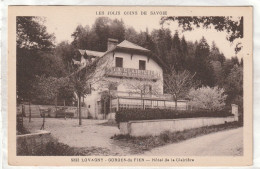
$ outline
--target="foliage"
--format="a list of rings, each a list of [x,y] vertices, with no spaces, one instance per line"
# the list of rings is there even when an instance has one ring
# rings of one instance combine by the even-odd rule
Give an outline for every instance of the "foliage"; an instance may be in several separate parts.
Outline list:
[[[53,46],[54,48],[53,40],[54,42],[54,35],[47,33],[46,28],[47,27],[43,25],[44,23],[44,18],[27,16],[29,17],[24,17],[18,16],[16,21],[17,35],[17,44],[16,44],[18,48],[22,48],[30,50],[50,50]]]
[[[72,147],[66,144],[59,142],[58,141],[58,140],[52,137],[51,138],[49,142],[48,142],[43,146],[37,147],[37,149],[31,149],[33,150],[28,149],[28,146],[26,145],[17,150],[17,154],[21,156],[89,156],[94,155],[92,156],[98,155],[96,156],[103,155],[115,155],[115,153],[111,152],[110,151],[110,150],[106,148],[96,147],[83,147],[85,148]]]
[[[225,80],[224,86],[227,96],[227,103],[230,104],[237,104],[238,106],[239,113],[241,117],[243,116],[243,78],[243,67],[238,65],[235,65],[231,70],[230,74],[228,76]],[[239,118],[242,119],[244,119],[243,118]]]
[[[42,76],[37,76],[35,81],[33,85],[34,95],[34,102],[42,104],[53,104],[55,99],[57,105],[57,99],[60,98],[69,102],[70,100],[73,96],[73,90],[72,86],[69,81],[69,79],[65,78],[48,77]]]
[[[205,38],[203,36],[196,48],[195,55],[195,59],[194,63],[195,67],[194,71],[196,72],[196,79],[201,82],[201,85],[214,86],[215,82],[213,68],[211,64],[210,63],[209,54],[210,56],[210,49],[208,44]]]
[[[107,39],[110,38],[118,39],[120,41],[124,40],[125,34],[125,28],[124,24],[122,20],[121,21],[117,19],[111,20],[110,18],[106,17],[101,17],[97,18],[94,24],[91,29],[88,25],[84,27],[81,25],[77,26],[76,30],[73,32],[71,36],[73,37],[72,45],[74,49],[85,49],[99,51],[106,51],[107,49]]]
[[[195,108],[198,109],[205,109],[214,111],[223,109],[225,105],[225,102],[227,95],[224,94],[224,89],[216,87],[211,88],[207,86],[208,87],[202,87],[198,89],[191,89],[188,96],[190,100],[190,105]]]
[[[231,113],[230,113],[225,110],[219,111],[221,110],[196,110],[192,111],[188,110],[181,110],[161,109],[123,109],[116,112],[116,122],[118,123],[123,122],[127,122],[133,120],[145,120],[164,119],[170,119],[187,118],[206,117],[222,117],[231,116]]]
[[[18,99],[31,99],[32,92],[32,86],[36,75],[41,75],[44,73],[49,75],[52,74],[56,74],[57,67],[53,69],[48,69],[48,73],[42,71],[47,69],[52,63],[54,64],[58,62],[52,55],[48,56],[52,50],[54,46],[54,35],[47,33],[43,18],[37,17],[30,17],[20,16],[16,18],[17,24],[16,34],[17,62],[17,91]]]
[[[56,46],[54,54],[57,58],[61,59],[64,65],[64,70],[66,70],[66,74],[70,74],[72,71],[72,62],[71,64],[72,59],[75,55],[75,51],[74,47],[68,42],[64,41],[60,43]]]
[[[202,27],[207,29],[212,28],[216,29],[218,31],[226,31],[227,33],[227,39],[231,42],[238,38],[243,38],[243,17],[233,18],[235,17],[227,16],[199,16],[181,17],[177,17],[171,16],[169,17],[163,17],[161,20],[161,24],[162,24],[167,21],[177,21],[180,27],[181,26],[182,27],[184,31],[190,31],[194,29],[195,27],[197,28]]]

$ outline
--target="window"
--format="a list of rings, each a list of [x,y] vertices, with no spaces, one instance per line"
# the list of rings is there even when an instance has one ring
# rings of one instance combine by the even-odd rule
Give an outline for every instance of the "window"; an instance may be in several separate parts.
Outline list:
[[[139,70],[146,70],[146,61],[140,60],[139,61]]]
[[[116,61],[115,59],[116,63],[115,62],[116,66],[117,67],[123,67],[123,58],[116,57]]]
[[[150,94],[152,91],[152,86],[150,85],[144,85],[144,90],[145,94]]]

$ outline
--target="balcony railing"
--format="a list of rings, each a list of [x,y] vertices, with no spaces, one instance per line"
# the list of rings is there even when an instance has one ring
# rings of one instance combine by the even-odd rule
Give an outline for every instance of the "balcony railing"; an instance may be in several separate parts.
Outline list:
[[[116,77],[122,77],[133,78],[137,78],[153,80],[158,80],[160,77],[160,73],[155,72],[150,70],[142,70],[129,68],[113,67],[107,69],[106,74],[107,76]]]
[[[173,100],[171,95],[167,94],[145,94],[141,95],[140,93],[136,92],[128,92],[116,91],[112,90],[111,93],[113,97],[118,98],[132,98],[139,99],[143,98],[141,99],[156,100]]]

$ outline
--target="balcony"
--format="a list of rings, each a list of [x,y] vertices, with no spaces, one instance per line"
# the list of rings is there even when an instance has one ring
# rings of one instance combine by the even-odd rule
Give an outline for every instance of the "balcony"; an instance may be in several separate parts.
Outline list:
[[[133,78],[137,78],[151,80],[158,80],[160,78],[160,74],[156,72],[149,70],[142,70],[129,68],[113,67],[112,68],[108,68],[106,72],[106,75],[110,77],[120,77]]]

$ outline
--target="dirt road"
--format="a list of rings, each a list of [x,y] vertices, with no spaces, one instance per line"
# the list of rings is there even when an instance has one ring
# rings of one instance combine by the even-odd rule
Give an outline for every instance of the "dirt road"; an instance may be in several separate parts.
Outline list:
[[[221,156],[225,155],[228,156],[232,156],[243,155],[243,129],[241,128],[236,128],[238,129],[233,129],[225,131],[214,133],[207,135],[191,139],[178,143],[176,143],[153,149],[152,150],[145,153],[144,155],[154,156],[158,156],[162,155],[167,156],[187,156],[185,155],[194,156]]]
[[[119,129],[114,126],[108,126],[98,125],[101,123],[106,122],[106,120],[94,120],[82,119],[82,126],[78,126],[78,119],[73,119],[67,118],[69,119],[57,118],[46,118],[45,126],[45,130],[50,131],[53,137],[55,137],[60,142],[68,145],[72,147],[79,147],[77,148],[86,147],[100,147],[108,149],[117,154],[128,154],[128,147],[122,148],[116,145],[111,138],[114,134],[119,134]],[[28,123],[28,118],[24,118],[24,124],[27,129],[32,132],[41,128],[42,122],[42,118],[33,118],[31,123]]]

